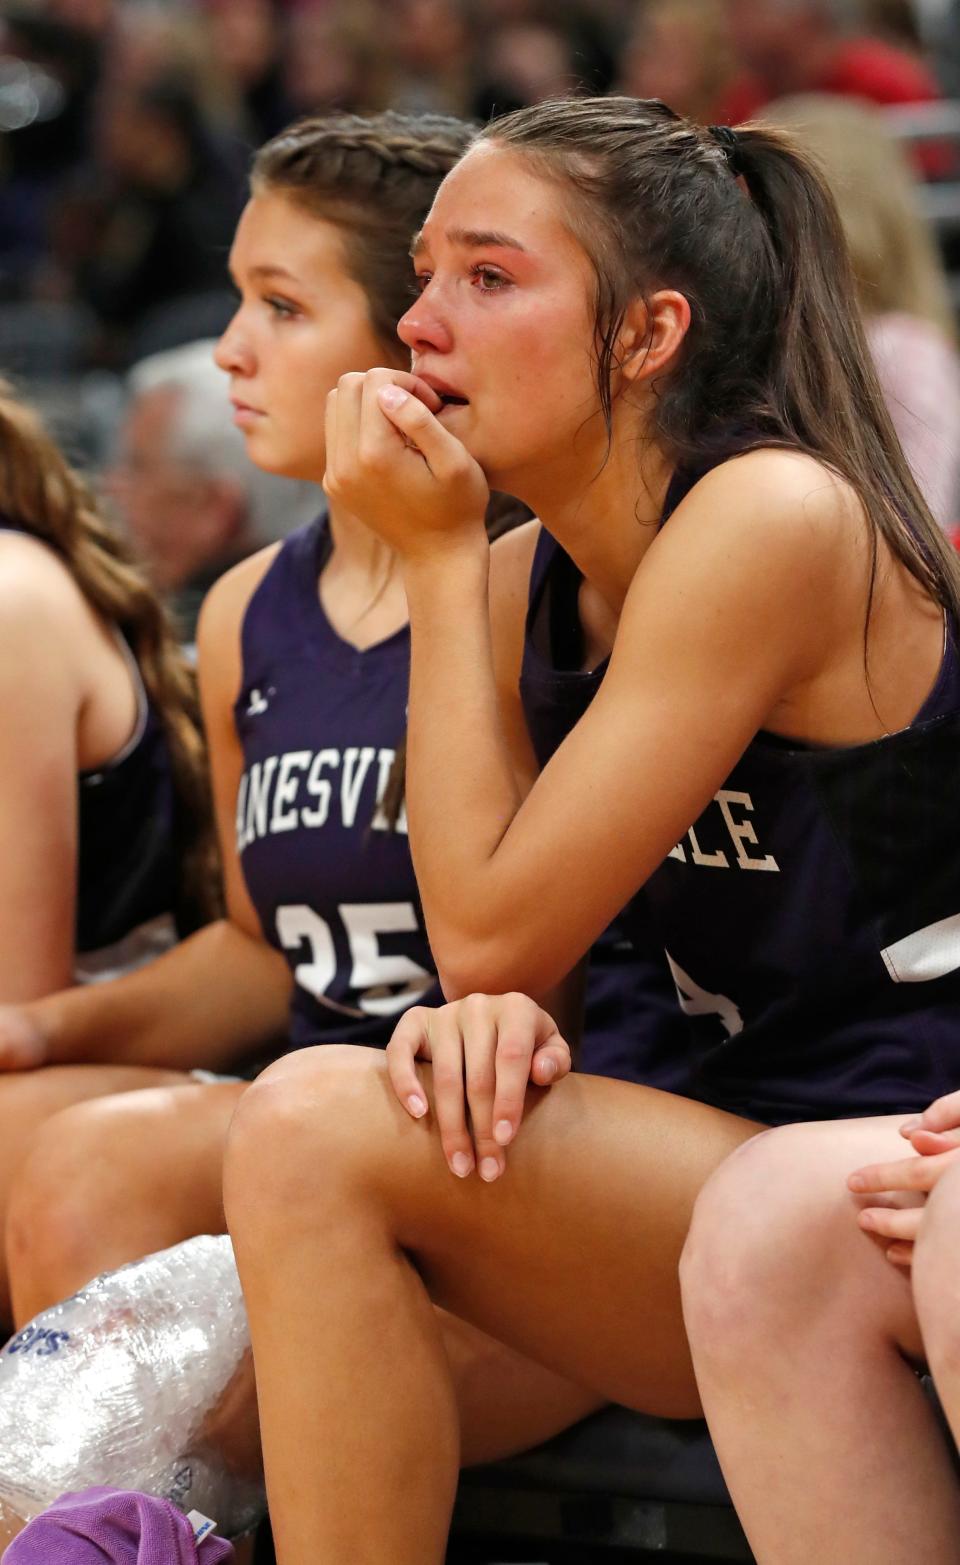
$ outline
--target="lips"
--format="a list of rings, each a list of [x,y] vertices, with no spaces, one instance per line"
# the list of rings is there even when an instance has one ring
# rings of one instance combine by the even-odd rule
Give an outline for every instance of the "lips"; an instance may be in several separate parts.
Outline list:
[[[436,392],[444,406],[464,406],[469,405],[469,399],[457,388],[430,374],[415,371],[418,378]]]
[[[263,411],[251,405],[234,398],[229,399],[233,410],[232,423],[241,431],[253,430],[259,422],[265,415]]]

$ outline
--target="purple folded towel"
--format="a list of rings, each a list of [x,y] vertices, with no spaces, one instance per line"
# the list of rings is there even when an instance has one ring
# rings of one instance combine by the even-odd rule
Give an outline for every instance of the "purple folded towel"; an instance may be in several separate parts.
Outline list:
[[[28,1524],[3,1554],[4,1565],[213,1565],[235,1558],[231,1543],[210,1534],[196,1542],[192,1523],[169,1502],[140,1493],[103,1488],[94,1488],[63,1496]]]

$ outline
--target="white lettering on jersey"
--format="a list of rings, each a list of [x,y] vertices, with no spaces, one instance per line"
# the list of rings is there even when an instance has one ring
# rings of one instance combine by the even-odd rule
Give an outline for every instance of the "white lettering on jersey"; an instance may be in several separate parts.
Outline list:
[[[238,852],[242,851],[246,844],[246,834],[245,830],[246,816],[246,804],[248,785],[248,777],[245,772],[241,777],[238,789],[236,808],[236,836]]]
[[[780,873],[779,865],[772,853],[755,858],[747,852],[745,844],[749,843],[756,847],[760,846],[752,824],[748,820],[734,818],[731,806],[736,805],[744,810],[753,811],[754,805],[749,794],[734,790],[720,789],[714,797],[734,851],[737,868],[744,870],[755,870]],[[730,861],[721,847],[709,852],[702,847],[692,826],[686,833],[692,863],[701,867],[730,868]],[[687,854],[682,841],[671,848],[667,856],[683,863],[687,863]]]
[[[255,762],[250,770],[249,776],[247,817],[246,824],[246,841],[251,842],[257,837],[263,837],[267,831],[268,808],[271,779],[278,763],[278,756],[269,756],[261,763]]]
[[[778,872],[779,867],[774,857],[769,854],[757,859],[749,856],[743,845],[747,842],[759,847],[758,839],[751,823],[745,820],[736,821],[729,806],[736,804],[747,810],[753,811],[753,805],[749,795],[743,792],[721,789],[715,797],[733,842],[739,869]]]
[[[312,828],[322,827],[327,820],[332,789],[330,781],[320,775],[326,765],[332,769],[339,765],[340,758],[339,751],[335,749],[320,749],[314,756],[306,783],[307,792],[319,800],[315,810],[305,807],[300,810],[300,817],[303,825]]]
[[[415,909],[411,903],[381,903],[377,904],[341,904],[340,912],[347,934],[352,957],[351,987],[361,992],[361,1005],[365,1013],[376,1016],[389,1016],[415,1003],[427,992],[434,980],[433,975],[405,956],[381,954],[378,935],[399,932],[417,933],[419,927]]]
[[[338,800],[341,824],[347,829],[358,828],[390,831],[382,806],[397,753],[392,748],[365,746],[340,749],[296,750],[254,761],[239,781],[236,806],[237,847],[240,852],[261,837],[304,829],[320,829],[327,825]],[[401,805],[395,831],[404,837],[408,833],[405,806]]]
[[[669,952],[665,953],[677,990],[678,998],[682,1010],[689,1016],[716,1015],[730,1038],[743,1030],[742,1017],[736,1004],[726,996],[705,991],[674,961]]]
[[[352,1018],[386,1017],[400,1012],[424,996],[434,982],[434,976],[403,954],[387,955],[380,951],[380,935],[419,932],[416,910],[411,903],[341,904],[339,911],[350,955],[349,988],[358,995],[359,1006],[349,1006],[327,994],[337,978],[336,944],[329,924],[307,904],[294,904],[278,907],[276,914],[277,935],[284,950],[295,951],[306,942],[310,958],[294,966],[295,981],[325,1007]]]
[[[687,832],[693,862],[698,865],[708,867],[729,868],[729,862],[723,851],[719,849],[712,853],[707,853],[702,850],[695,833],[694,827],[692,825]]]
[[[297,829],[298,821],[298,811],[294,808],[284,809],[296,799],[301,778],[291,775],[295,768],[303,770],[309,766],[311,759],[311,751],[296,751],[286,753],[282,756],[273,800],[273,808],[270,821],[270,832],[275,833]]]
[[[378,756],[377,806],[372,822],[372,829],[386,831],[391,829],[383,808],[383,803],[392,772],[397,753],[391,749],[379,749]],[[397,835],[408,835],[408,828],[405,801],[401,801],[396,824],[394,829]]]
[[[343,825],[348,828],[354,826],[361,791],[371,764],[377,752],[369,746],[359,750],[353,746],[344,751],[341,775],[341,812]]]

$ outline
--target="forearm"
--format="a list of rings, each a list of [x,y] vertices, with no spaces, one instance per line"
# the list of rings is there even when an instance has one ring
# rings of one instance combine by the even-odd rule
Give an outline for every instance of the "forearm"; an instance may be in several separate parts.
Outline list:
[[[152,963],[124,977],[105,983],[62,990],[27,1007],[45,1035],[51,1063],[125,1062],[179,1068],[218,1068],[230,1065],[260,1043],[286,1030],[290,989],[290,974],[282,957],[263,941],[251,936],[227,919],[207,926]]]
[[[522,801],[500,716],[493,668],[487,595],[487,552],[477,550],[406,568],[406,583],[411,625],[411,674],[408,725],[407,795],[412,853],[432,939],[440,948],[440,968],[447,934],[480,934],[479,920],[471,932],[471,909],[480,915],[490,892],[494,854]]]

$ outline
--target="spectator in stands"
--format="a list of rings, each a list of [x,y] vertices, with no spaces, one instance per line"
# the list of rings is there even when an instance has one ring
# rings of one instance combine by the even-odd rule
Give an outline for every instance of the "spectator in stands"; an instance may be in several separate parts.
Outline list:
[[[341,111],[373,112],[385,108],[392,100],[393,64],[389,49],[390,32],[379,13],[375,0],[331,0],[325,5],[296,4],[285,17],[282,34],[283,75],[284,91],[294,111],[302,114]]]
[[[238,1104],[227,1149],[224,1196],[251,1326],[272,1521],[281,1565],[331,1558],[442,1562],[456,1481],[458,1425],[455,1395],[431,1298],[561,1372],[635,1407],[684,1417],[699,1407],[680,1311],[677,1264],[695,1193],[714,1163],[766,1122],[924,1106],[944,1074],[960,1070],[960,992],[954,915],[960,890],[960,654],[950,630],[960,617],[960,564],[926,508],[893,435],[863,341],[853,281],[834,204],[807,159],[773,128],[711,134],[654,103],[609,97],[542,105],[493,124],[444,181],[415,251],[420,291],[400,325],[414,373],[379,370],[343,382],[329,407],[327,489],[403,560],[412,628],[407,804],[420,893],[449,1005],[407,1013],[382,1060],[369,1050],[303,1050],[270,1067]],[[554,1019],[526,997],[560,984],[606,921],[625,906],[654,910],[689,1026],[700,1102],[574,1074]],[[908,1450],[908,1482],[873,1476],[863,1502],[936,1565],[956,1560],[960,1492],[915,1385],[886,1425],[891,1466]],[[527,792],[519,784],[508,682],[495,655],[505,625],[524,646],[524,668],[551,671],[553,756]],[[488,481],[523,496],[542,520],[531,593],[519,568],[506,597],[481,529]],[[824,1483],[847,1542],[848,1485],[860,1476],[857,1445]],[[782,1463],[775,1419],[764,1430],[768,1488]],[[698,1289],[706,1315],[716,1302],[723,1255]],[[793,1536],[783,1526],[765,1557],[782,1565]],[[548,717],[528,695],[524,711],[534,736]],[[824,1528],[798,1560],[829,1556]]]
[[[475,14],[473,114],[481,120],[545,98],[575,92],[607,92],[617,75],[616,55],[622,29],[615,26],[599,7],[583,5],[577,0],[517,0],[513,3],[482,7]]]
[[[833,188],[851,255],[866,332],[892,420],[912,470],[934,515],[943,527],[951,530],[960,520],[960,356],[957,351],[955,317],[946,276],[907,161],[885,125],[881,113],[869,105],[822,96],[787,99],[770,106],[769,116],[789,129],[817,158]]]
[[[470,38],[462,5],[456,0],[394,0],[385,19],[390,28],[396,72],[391,95],[394,106],[407,112],[438,111],[463,115],[468,112],[471,63]]]
[[[917,0],[862,0],[860,9],[864,29],[869,35],[887,40],[906,52],[921,56],[923,51],[923,41],[918,14]]]
[[[108,96],[119,84],[128,95],[164,80],[178,81],[195,102],[199,120],[210,138],[235,136],[240,125],[241,111],[238,87],[228,67],[228,61],[217,51],[217,41],[206,9],[178,0],[136,0],[135,4],[118,8],[108,35],[104,60],[104,86]]]
[[[242,201],[242,177],[237,149],[212,135],[188,80],[165,77],[128,87],[121,79],[108,82],[101,105],[98,163],[65,199],[58,230],[61,263],[72,273],[79,297],[95,311],[104,329],[103,358],[123,362],[129,333],[146,312],[162,302],[221,286],[223,260]]]
[[[217,902],[205,766],[192,681],[155,596],[31,412],[0,387],[0,686],[7,735],[0,781],[0,1001],[32,1002],[83,977],[97,977],[141,963],[211,917]],[[0,1084],[0,1222],[12,1179],[37,1124],[67,1104],[117,1089],[172,1079],[169,1073],[106,1064],[96,1069],[55,1069],[13,1076]],[[5,1283],[0,1277],[0,1320],[10,1319]],[[20,1033],[24,1064],[31,1059],[31,1045]]]
[[[564,30],[552,24],[527,22],[502,26],[488,35],[483,53],[484,74],[474,98],[474,110],[478,118],[486,119],[547,98],[568,95],[579,84],[571,38]]]
[[[620,79],[621,91],[638,98],[661,97],[679,112],[702,123],[732,124],[748,118],[761,96],[756,84],[748,82],[740,69],[730,35],[723,0],[650,0],[636,11],[636,19],[621,60]]]
[[[940,87],[930,67],[913,52],[883,38],[843,27],[839,8],[828,0],[725,0],[737,52],[745,67],[756,77],[765,101],[795,93],[823,92],[865,99],[886,105],[932,101],[940,97]]]
[[[276,133],[290,119],[290,107],[283,85],[278,18],[269,0],[202,0],[211,33],[211,47],[240,96],[247,130],[255,145]]]
[[[91,150],[91,122],[101,67],[102,43],[97,34],[54,17],[46,8],[5,6],[0,24],[0,47],[9,67],[24,73],[2,124],[3,157],[0,163],[0,292],[7,297],[29,297],[49,289],[49,255],[51,217],[61,185],[83,162]]]
[[[156,588],[168,599],[181,638],[192,644],[200,605],[210,586],[224,571],[268,541],[287,534],[317,508],[306,485],[264,474],[250,462],[227,398],[227,376],[213,363],[214,341],[203,341],[157,354],[135,366],[128,379],[131,399],[119,437],[118,460],[110,476],[111,492]]]

